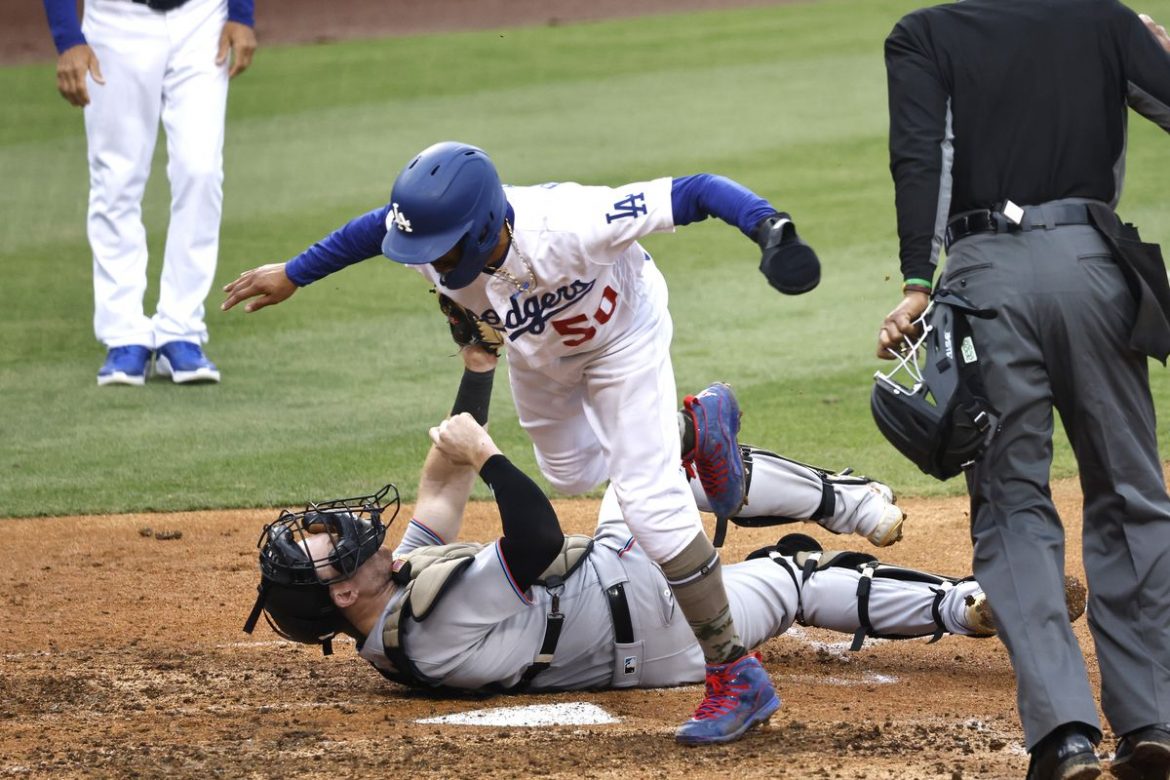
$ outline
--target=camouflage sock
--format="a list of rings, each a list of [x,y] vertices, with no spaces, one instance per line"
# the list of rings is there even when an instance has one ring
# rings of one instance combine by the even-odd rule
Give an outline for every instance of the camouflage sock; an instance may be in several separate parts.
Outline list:
[[[680,554],[661,565],[677,601],[700,645],[707,663],[720,664],[735,660],[746,652],[735,629],[723,583],[720,560],[710,540],[701,531]]]

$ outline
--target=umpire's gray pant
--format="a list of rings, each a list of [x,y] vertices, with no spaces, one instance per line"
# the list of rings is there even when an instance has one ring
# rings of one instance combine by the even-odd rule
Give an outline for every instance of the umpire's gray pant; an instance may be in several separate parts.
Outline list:
[[[1100,664],[1102,710],[1116,734],[1170,720],[1170,509],[1158,453],[1146,358],[1126,347],[1136,304],[1102,237],[1090,226],[1077,225],[1015,233],[974,235],[954,244],[941,283],[998,314],[994,320],[971,320],[991,402],[1003,413],[1001,430],[982,459],[968,472],[975,575],[987,593],[1017,678],[1019,708],[1028,749],[1060,724],[1077,720],[1100,729],[1082,655],[1067,619],[1063,595],[1064,533],[1049,491],[1054,406],[1059,412],[1077,459],[1083,491],[1083,550],[1089,590],[1089,621]]]

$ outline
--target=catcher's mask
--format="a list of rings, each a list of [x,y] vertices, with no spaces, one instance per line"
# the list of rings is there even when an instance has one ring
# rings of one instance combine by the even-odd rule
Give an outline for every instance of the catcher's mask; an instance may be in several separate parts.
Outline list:
[[[391,195],[391,208],[386,219],[387,234],[382,245],[383,254],[396,262],[411,265],[432,263],[460,244],[460,257],[455,267],[441,276],[440,283],[448,289],[460,289],[470,284],[483,269],[497,245],[507,210],[507,202],[496,168],[486,153],[477,147],[457,142],[440,142],[422,151],[403,169],[394,182]]]
[[[979,362],[968,317],[987,319],[997,316],[994,310],[979,308],[956,293],[940,288],[917,323],[921,329],[921,336],[894,353],[899,365],[887,373],[877,372],[871,396],[871,408],[876,425],[890,443],[924,472],[940,480],[949,479],[973,464],[981,455],[998,429],[1000,415],[985,396]],[[904,372],[909,378],[908,385],[895,377]]]
[[[261,613],[276,633],[289,640],[309,644],[321,644],[325,655],[332,654],[332,637],[341,632],[359,638],[359,634],[332,601],[327,585],[350,578],[382,545],[387,527],[392,523],[400,508],[399,495],[394,485],[387,485],[375,494],[310,504],[302,512],[283,511],[277,520],[265,526],[258,541],[261,576],[257,599],[244,627],[245,632],[252,633]],[[326,533],[329,543],[324,553],[312,554],[308,539]],[[383,515],[392,507],[393,511],[384,522]]]

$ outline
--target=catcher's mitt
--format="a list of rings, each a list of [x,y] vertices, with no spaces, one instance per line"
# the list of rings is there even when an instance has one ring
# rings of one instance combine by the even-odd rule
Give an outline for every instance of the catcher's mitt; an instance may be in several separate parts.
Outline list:
[[[497,357],[503,344],[503,335],[481,320],[475,315],[445,295],[438,292],[438,300],[440,309],[446,318],[454,341],[461,348],[472,346],[479,346]]]

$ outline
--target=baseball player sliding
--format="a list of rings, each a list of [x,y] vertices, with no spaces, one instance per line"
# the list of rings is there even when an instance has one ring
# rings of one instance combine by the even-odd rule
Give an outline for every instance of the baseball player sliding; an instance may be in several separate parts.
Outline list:
[[[501,335],[509,350],[509,379],[520,422],[532,439],[541,470],[558,491],[578,495],[609,479],[611,499],[648,558],[659,565],[707,663],[708,696],[676,735],[683,742],[723,742],[737,738],[779,706],[770,680],[741,633],[726,594],[718,554],[703,529],[694,497],[680,468],[675,383],[669,350],[672,334],[665,281],[638,238],[715,216],[735,226],[761,247],[761,272],[784,294],[804,293],[818,284],[821,269],[815,253],[799,238],[790,217],[736,182],[707,174],[640,182],[614,188],[566,183],[504,188],[490,158],[475,146],[447,141],[424,149],[405,166],[393,185],[389,203],[359,217],[288,262],[253,268],[225,287],[225,311],[247,299],[246,312],[287,299],[297,289],[349,265],[381,254],[413,267],[443,293]],[[695,429],[689,452],[713,510],[722,520],[735,515],[743,501],[746,486],[739,448],[732,445],[740,412],[727,386],[718,385],[686,401]]]
[[[471,414],[459,413],[429,431],[433,444],[423,469],[414,516],[394,552],[382,546],[388,514],[385,494],[312,506],[307,512],[285,513],[261,534],[261,592],[246,630],[251,630],[262,611],[285,638],[327,646],[336,632],[357,638],[360,654],[390,679],[410,686],[481,691],[555,690],[667,686],[695,683],[705,678],[703,652],[678,608],[664,574],[632,536],[612,486],[606,491],[593,537],[563,535],[553,508],[536,484],[511,464]],[[993,634],[995,627],[978,583],[881,564],[865,553],[825,553],[812,538],[794,533],[724,569],[730,607],[744,643],[753,648],[797,623],[853,634],[857,647],[865,636],[902,637]],[[801,481],[820,481],[814,472],[799,474],[794,464],[791,471],[756,470],[750,503],[773,517],[808,518],[821,502],[800,487]],[[463,513],[476,472],[491,486],[499,508],[504,535],[493,544],[457,543]],[[863,483],[837,487],[843,498],[825,524],[837,530],[862,530],[861,516],[881,513],[858,495],[875,493]],[[704,705],[714,712],[739,705],[735,690],[715,686]],[[700,486],[692,482],[699,507],[710,509]],[[1079,591],[1069,613],[1079,616],[1085,593]]]

